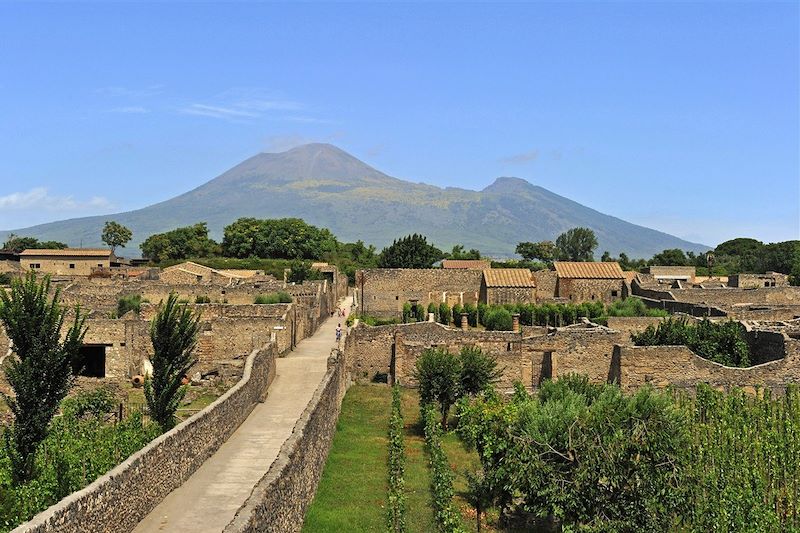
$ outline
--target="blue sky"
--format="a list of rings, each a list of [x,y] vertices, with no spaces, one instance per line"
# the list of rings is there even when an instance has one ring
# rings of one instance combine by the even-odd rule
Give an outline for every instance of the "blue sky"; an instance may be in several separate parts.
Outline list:
[[[329,141],[392,176],[439,185],[481,189],[500,176],[518,176],[606,213],[710,245],[741,235],[772,241],[800,238],[800,13],[797,2],[437,4],[63,3],[0,3],[0,230],[53,220],[133,209],[169,198],[197,186],[259,151],[280,151],[302,142]]]

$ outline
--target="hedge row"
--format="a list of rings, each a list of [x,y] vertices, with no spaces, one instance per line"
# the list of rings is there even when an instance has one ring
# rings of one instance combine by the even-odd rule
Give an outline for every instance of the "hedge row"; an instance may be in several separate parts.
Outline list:
[[[405,517],[405,508],[404,477],[405,461],[403,435],[403,421],[401,409],[401,399],[399,385],[394,385],[392,392],[392,404],[388,434],[388,478],[387,531],[394,533],[401,533],[406,530]]]
[[[425,440],[430,462],[432,503],[438,533],[464,533],[459,515],[452,502],[454,494],[453,483],[453,475],[446,456],[441,444],[441,428],[435,408],[430,404],[423,407]]]

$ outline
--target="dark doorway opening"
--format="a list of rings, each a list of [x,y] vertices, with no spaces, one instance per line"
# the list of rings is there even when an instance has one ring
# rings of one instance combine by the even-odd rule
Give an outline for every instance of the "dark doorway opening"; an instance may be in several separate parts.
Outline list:
[[[104,345],[82,345],[79,354],[73,365],[73,373],[80,376],[105,378],[105,363],[106,357]]]

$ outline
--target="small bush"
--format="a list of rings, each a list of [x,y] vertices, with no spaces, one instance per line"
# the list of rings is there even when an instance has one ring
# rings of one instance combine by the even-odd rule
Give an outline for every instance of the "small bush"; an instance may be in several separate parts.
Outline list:
[[[399,385],[394,385],[392,392],[392,408],[389,422],[388,441],[388,476],[387,521],[388,530],[393,533],[401,533],[405,531],[405,493],[404,488],[405,456],[403,436],[403,420],[401,408],[401,398]]]
[[[464,531],[461,525],[460,514],[453,504],[454,491],[453,486],[453,480],[454,476],[441,443],[441,429],[437,420],[436,412],[429,404],[423,407],[423,416],[426,447],[429,457],[431,478],[430,483],[433,509],[438,533],[458,533]]]
[[[140,311],[140,307],[143,302],[141,295],[135,294],[133,295],[127,295],[118,299],[117,305],[116,316],[121,317],[128,312],[132,310],[138,314]]]
[[[631,335],[633,342],[638,346],[684,345],[702,357],[726,366],[741,367],[751,366],[751,356],[749,347],[744,337],[744,327],[741,323],[730,320],[724,322],[716,323],[707,320],[703,320],[696,324],[690,324],[685,317],[667,319],[655,326],[651,325],[643,332]]]
[[[444,302],[439,305],[439,322],[447,326],[451,321],[452,316],[452,312],[448,304]]]
[[[254,300],[254,304],[264,305],[267,304],[290,303],[292,302],[292,297],[287,293],[282,291],[277,293],[272,293],[260,295],[257,295]]]
[[[197,295],[195,299],[195,304],[207,304],[211,303],[211,300],[209,296],[203,295]]]
[[[506,308],[495,308],[488,311],[485,319],[486,329],[496,331],[511,331],[513,327],[513,319],[511,314]]]

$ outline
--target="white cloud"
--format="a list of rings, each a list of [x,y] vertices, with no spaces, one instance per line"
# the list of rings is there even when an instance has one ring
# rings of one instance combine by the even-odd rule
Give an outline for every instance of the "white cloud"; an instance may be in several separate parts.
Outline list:
[[[85,200],[77,200],[72,196],[61,196],[50,194],[46,187],[36,187],[26,192],[16,192],[0,197],[0,209],[13,210],[44,210],[52,212],[57,212],[79,210],[90,210],[97,211],[110,209],[114,206],[105,197],[95,196]]]
[[[180,109],[179,111],[184,114],[204,116],[213,118],[230,119],[253,118],[260,116],[258,113],[234,106],[230,107],[215,106],[195,103]]]

